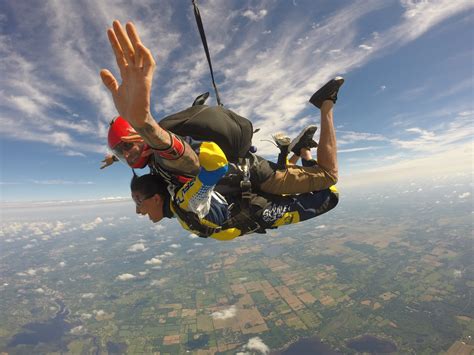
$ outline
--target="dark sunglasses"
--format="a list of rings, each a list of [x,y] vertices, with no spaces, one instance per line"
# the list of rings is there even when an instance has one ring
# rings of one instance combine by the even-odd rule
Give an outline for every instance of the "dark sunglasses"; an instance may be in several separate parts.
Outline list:
[[[114,149],[117,153],[122,154],[124,153],[122,152],[127,152],[133,148],[134,144],[135,143],[127,142],[122,142],[118,144]]]
[[[145,195],[144,197],[139,200],[134,200],[135,203],[137,207],[141,207],[139,206],[146,200],[151,198],[156,194],[148,194],[150,195]]]

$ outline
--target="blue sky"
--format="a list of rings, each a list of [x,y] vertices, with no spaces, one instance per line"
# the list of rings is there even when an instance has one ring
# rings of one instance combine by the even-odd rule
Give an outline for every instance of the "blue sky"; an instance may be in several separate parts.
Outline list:
[[[453,180],[469,181],[472,190],[474,93],[473,78],[473,46],[474,2],[468,0],[302,1],[247,1],[201,0],[199,4],[207,35],[222,100],[227,107],[249,118],[260,131],[253,139],[261,154],[271,158],[277,154],[275,148],[265,140],[278,130],[295,136],[306,124],[319,123],[318,112],[306,101],[318,87],[336,74],[346,77],[336,108],[335,119],[338,132],[341,190],[360,189],[383,183],[387,186]],[[106,151],[107,124],[116,113],[110,96],[99,79],[100,68],[116,69],[105,31],[114,19],[137,24],[143,41],[152,51],[157,62],[153,95],[153,114],[158,119],[188,106],[198,94],[212,90],[207,65],[193,16],[191,1],[40,1],[17,0],[0,2],[0,120],[2,129],[0,190],[2,201],[109,199],[129,195],[130,169],[120,164],[99,171],[100,162]]]

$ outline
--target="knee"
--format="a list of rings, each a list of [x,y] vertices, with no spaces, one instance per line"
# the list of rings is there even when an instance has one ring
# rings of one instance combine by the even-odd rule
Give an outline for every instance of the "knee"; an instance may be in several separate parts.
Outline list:
[[[331,185],[336,185],[338,181],[339,175],[338,177],[338,172],[337,170],[333,170],[327,173],[328,177],[328,178],[331,182]]]
[[[338,180],[338,175],[337,171],[325,171],[325,184],[324,188],[329,188],[332,186],[337,184]]]

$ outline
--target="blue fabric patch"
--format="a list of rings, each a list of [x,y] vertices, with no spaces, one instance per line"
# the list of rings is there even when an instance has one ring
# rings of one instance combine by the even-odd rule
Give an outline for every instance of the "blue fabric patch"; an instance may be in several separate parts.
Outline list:
[[[214,198],[214,195],[211,200],[211,204],[210,209],[208,213],[204,218],[204,219],[213,223],[220,226],[230,217],[229,214],[228,205],[221,202]]]
[[[199,175],[199,179],[203,184],[204,185],[211,186],[216,185],[216,184],[226,173],[228,169],[227,165],[224,166],[214,171],[208,171],[202,168],[201,169]]]

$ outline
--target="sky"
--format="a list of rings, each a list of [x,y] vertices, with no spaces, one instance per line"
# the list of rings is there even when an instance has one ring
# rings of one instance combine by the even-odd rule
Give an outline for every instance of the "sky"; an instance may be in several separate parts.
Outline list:
[[[335,112],[340,168],[340,189],[348,191],[383,185],[387,188],[418,183],[432,184],[438,181],[466,181],[471,188],[461,193],[470,195],[472,189],[474,94],[474,2],[470,0],[370,0],[356,1],[304,0],[282,1],[270,0],[250,1],[198,0],[205,28],[221,99],[226,107],[250,119],[259,131],[253,138],[259,154],[275,160],[278,151],[268,140],[279,130],[294,137],[307,124],[319,124],[319,112],[307,102],[312,93],[332,77],[342,74],[346,81],[340,92]],[[213,96],[208,66],[196,26],[190,0],[90,1],[47,0],[39,2],[18,0],[0,2],[0,122],[2,129],[0,149],[0,198],[2,202],[22,201],[115,199],[129,196],[130,169],[119,163],[100,171],[101,160],[107,152],[106,139],[108,123],[116,114],[111,97],[100,80],[99,71],[105,67],[117,74],[115,61],[105,33],[115,19],[136,24],[144,44],[150,48],[157,62],[152,97],[153,115],[157,120],[190,106],[196,96],[209,90]]]

